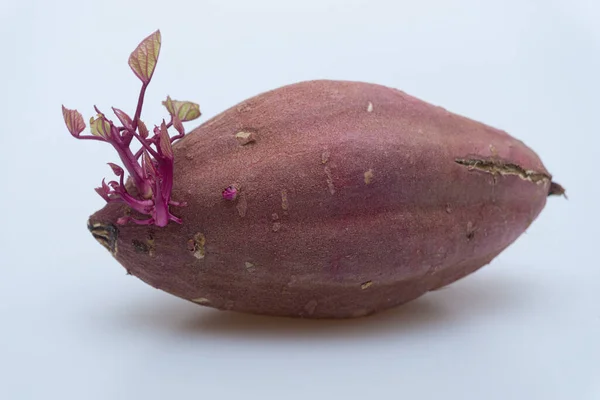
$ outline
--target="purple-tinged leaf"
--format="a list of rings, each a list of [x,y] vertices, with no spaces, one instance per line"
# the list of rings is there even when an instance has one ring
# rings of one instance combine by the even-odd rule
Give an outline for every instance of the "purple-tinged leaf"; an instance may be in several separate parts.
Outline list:
[[[187,101],[179,101],[171,99],[169,95],[166,100],[161,103],[167,108],[169,113],[173,116],[177,116],[183,122],[190,121],[195,119],[201,116],[199,105],[195,103]]]
[[[173,150],[171,145],[170,136],[169,136],[165,121],[163,119],[160,129],[159,147],[162,154],[167,158],[172,160],[174,156],[173,154]]]
[[[155,178],[157,174],[157,171],[154,165],[152,160],[149,155],[147,151],[144,151],[142,159],[142,167],[147,177],[151,178]]]
[[[173,126],[178,132],[181,136],[185,135],[185,130],[181,120],[180,119],[177,115],[173,115]]]
[[[73,110],[65,108],[63,104],[62,109],[63,117],[66,125],[69,131],[74,137],[78,137],[83,130],[84,130],[86,126],[82,116],[77,110]]]
[[[95,190],[105,201],[109,202],[110,200],[109,196],[110,192],[110,187],[106,184],[104,178],[102,181],[101,187],[95,188]]]
[[[169,206],[185,206],[186,202],[176,202],[171,199],[173,180],[173,160],[174,154],[171,142],[185,136],[183,122],[195,119],[201,115],[199,106],[191,102],[172,100],[169,96],[165,103],[171,115],[171,120],[168,124],[163,120],[161,125],[154,128],[153,135],[140,119],[146,90],[156,68],[161,47],[161,33],[157,30],[142,41],[130,55],[128,63],[133,72],[142,82],[135,115],[131,116],[117,108],[111,108],[121,123],[117,126],[110,120],[95,106],[96,115],[90,119],[91,135],[79,135],[86,127],[84,120],[79,112],[62,107],[63,117],[70,133],[77,138],[110,142],[117,151],[124,167],[109,162],[112,172],[119,177],[107,183],[104,179],[96,192],[108,202],[126,203],[130,209],[146,216],[139,220],[126,215],[118,220],[119,224],[133,223],[141,225],[155,225],[159,227],[167,226],[170,221],[181,223],[181,219],[169,212]],[[126,170],[137,188],[134,194],[129,193],[124,183]],[[135,137],[142,146],[137,152],[133,152],[130,146]],[[179,134],[170,138],[168,130],[173,125]],[[238,189],[232,188],[231,196],[234,200]]]
[[[119,166],[113,163],[111,163],[109,162],[108,164],[111,168],[113,170],[114,174],[120,177],[124,175],[124,170]]]
[[[148,137],[149,133],[149,132],[146,126],[142,121],[138,119],[138,131],[140,136],[145,139]]]
[[[161,43],[161,35],[159,30],[157,30],[142,41],[131,54],[128,61],[129,65],[135,74],[143,83],[147,85],[151,79],[157,63],[160,51]]]
[[[95,190],[105,201],[109,202],[110,200],[107,193],[105,193],[101,187],[96,187]]]
[[[111,126],[109,122],[102,116],[98,114],[97,118],[91,117],[90,120],[90,128],[93,135],[101,137],[107,139],[111,136]]]
[[[133,128],[133,124],[132,120],[129,116],[128,114],[121,110],[113,107],[113,111],[123,126],[124,127],[128,130],[132,130]]]
[[[104,113],[100,111],[98,107],[95,105],[94,104],[94,109],[97,114],[98,117],[106,118]]]

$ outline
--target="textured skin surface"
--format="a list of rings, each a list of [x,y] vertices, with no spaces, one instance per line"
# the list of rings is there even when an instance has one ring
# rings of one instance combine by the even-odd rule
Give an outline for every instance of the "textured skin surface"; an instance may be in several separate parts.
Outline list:
[[[149,284],[179,297],[217,308],[262,314],[324,318],[358,317],[399,305],[461,278],[481,268],[519,237],[544,208],[550,188],[550,175],[534,152],[506,133],[419,100],[400,91],[373,84],[339,81],[308,81],[288,86],[253,97],[204,123],[175,145],[175,171],[174,200],[189,202],[187,207],[172,210],[185,221],[183,225],[171,224],[164,228],[129,225],[117,227],[115,257],[129,272]],[[491,160],[499,165],[510,164],[548,177],[535,182],[513,175],[500,175],[458,164],[455,159]],[[124,206],[108,205],[89,219],[100,231],[126,212]],[[221,191],[232,183],[239,186],[240,194],[235,201],[222,200]],[[235,135],[240,132],[251,132],[254,141],[243,145]]]

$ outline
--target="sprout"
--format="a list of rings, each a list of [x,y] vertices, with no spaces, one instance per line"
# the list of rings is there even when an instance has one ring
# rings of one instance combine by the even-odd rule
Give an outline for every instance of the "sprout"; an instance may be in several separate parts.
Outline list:
[[[112,163],[108,164],[118,179],[107,183],[103,180],[101,186],[94,190],[108,203],[118,202],[126,204],[132,209],[149,217],[141,220],[126,216],[119,218],[117,224],[124,224],[131,222],[142,225],[153,225],[164,227],[171,221],[182,223],[181,219],[170,213],[169,206],[185,206],[185,203],[173,201],[171,195],[173,184],[174,156],[172,143],[186,135],[182,122],[190,121],[202,116],[198,104],[186,101],[173,100],[168,96],[163,103],[170,115],[170,122],[163,120],[159,126],[155,125],[151,136],[145,123],[140,119],[145,93],[156,68],[161,46],[161,35],[158,29],[142,41],[130,55],[128,63],[135,75],[141,80],[142,84],[135,113],[132,117],[122,110],[115,107],[111,108],[121,125],[117,125],[95,106],[96,117],[90,118],[90,135],[81,135],[86,128],[83,116],[77,111],[62,106],[63,117],[68,130],[76,139],[101,141],[111,144],[115,149],[124,167]],[[127,188],[124,182],[126,169],[135,188],[132,194]],[[141,144],[141,148],[134,154],[130,147],[134,139]],[[173,126],[178,134],[171,137],[168,131]]]

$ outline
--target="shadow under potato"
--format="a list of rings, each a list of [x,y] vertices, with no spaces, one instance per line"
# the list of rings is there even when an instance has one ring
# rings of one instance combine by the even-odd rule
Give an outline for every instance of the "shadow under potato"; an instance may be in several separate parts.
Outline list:
[[[118,325],[129,330],[155,330],[182,335],[221,338],[248,338],[277,340],[316,339],[333,339],[338,340],[358,337],[396,335],[412,331],[434,330],[452,325],[463,324],[470,319],[482,318],[488,315],[502,315],[522,308],[528,289],[516,280],[503,276],[476,273],[474,276],[437,291],[428,294],[404,305],[366,317],[338,320],[273,317],[240,313],[203,308],[183,302],[177,299],[159,304],[154,303],[134,306],[115,316]]]

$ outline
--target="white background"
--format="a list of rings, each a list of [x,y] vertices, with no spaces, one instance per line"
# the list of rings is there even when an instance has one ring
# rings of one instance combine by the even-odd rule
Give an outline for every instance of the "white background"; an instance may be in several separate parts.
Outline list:
[[[392,399],[493,399],[600,400],[600,225],[597,163],[600,145],[600,4],[596,0],[410,1],[294,1],[114,1],[2,1],[0,6],[0,159],[1,163],[0,230],[0,399]],[[73,140],[63,125],[60,104],[80,109],[88,120],[93,104],[133,109],[140,84],[127,65],[127,57],[140,40],[159,27],[164,41],[156,74],[148,92],[144,117],[155,122],[166,115],[160,103],[166,95],[200,102],[204,121],[249,96],[297,81],[320,78],[360,80],[392,86],[450,110],[504,129],[533,148],[567,191],[570,199],[552,198],[538,220],[513,246],[480,272],[396,310],[367,319],[334,322],[275,319],[218,312],[176,299],[129,276],[86,231],[86,217],[104,204],[93,190],[110,171],[105,163],[116,159],[109,145]]]

